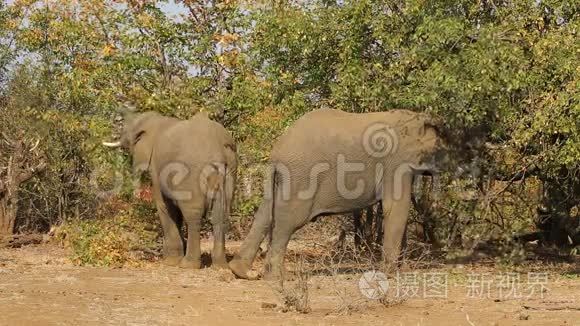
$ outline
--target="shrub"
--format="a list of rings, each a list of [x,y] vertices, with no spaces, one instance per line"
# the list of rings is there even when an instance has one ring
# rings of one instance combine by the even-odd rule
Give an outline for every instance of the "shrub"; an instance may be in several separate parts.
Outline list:
[[[83,265],[108,266],[119,267],[125,265],[133,266],[142,264],[145,260],[153,260],[158,254],[159,229],[156,225],[157,221],[151,206],[146,203],[131,204],[126,202],[112,201],[105,206],[94,219],[70,219],[64,222],[57,232],[57,237],[66,247],[70,248],[70,258],[74,264]],[[107,213],[109,217],[104,217]]]

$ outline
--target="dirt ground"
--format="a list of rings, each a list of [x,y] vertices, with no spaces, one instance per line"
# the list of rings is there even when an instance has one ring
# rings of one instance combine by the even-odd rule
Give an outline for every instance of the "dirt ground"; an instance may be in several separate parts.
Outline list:
[[[44,244],[16,249],[0,249],[0,325],[285,325],[580,325],[580,279],[577,265],[571,264],[529,269],[549,278],[532,281],[526,278],[531,274],[518,274],[520,278],[516,291],[498,275],[507,275],[497,268],[483,265],[451,265],[420,271],[420,277],[406,276],[407,280],[400,289],[410,290],[407,300],[375,300],[366,298],[359,286],[361,274],[348,272],[331,275],[317,274],[308,279],[309,313],[302,313],[291,310],[273,284],[265,281],[251,281],[235,279],[229,271],[217,271],[210,268],[188,271],[152,262],[138,268],[104,268],[74,266],[67,260],[65,250],[57,246]],[[427,273],[446,276],[446,291],[428,294]],[[475,273],[497,278],[487,283],[473,281]],[[394,288],[395,280],[391,276],[387,293]],[[378,289],[377,284],[364,283]],[[289,281],[289,287],[299,283]],[[363,291],[369,290],[364,284]]]

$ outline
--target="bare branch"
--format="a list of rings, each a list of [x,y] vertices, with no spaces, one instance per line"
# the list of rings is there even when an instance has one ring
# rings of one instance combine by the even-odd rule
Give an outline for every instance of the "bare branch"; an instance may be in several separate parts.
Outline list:
[[[32,152],[37,148],[40,142],[40,137],[36,142],[30,149],[29,151]]]
[[[17,181],[19,184],[27,181],[31,178],[36,174],[42,172],[46,167],[46,163],[42,162],[43,163],[40,163],[35,167],[30,168],[28,171],[22,172],[18,175]]]

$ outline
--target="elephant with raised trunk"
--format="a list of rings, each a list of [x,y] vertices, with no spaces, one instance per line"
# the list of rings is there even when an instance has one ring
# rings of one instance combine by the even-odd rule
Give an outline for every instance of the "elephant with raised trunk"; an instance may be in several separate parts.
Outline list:
[[[288,243],[293,233],[317,216],[343,213],[359,210],[381,201],[383,209],[383,257],[388,264],[395,263],[398,258],[411,203],[412,181],[414,173],[420,173],[445,156],[437,125],[425,115],[406,110],[394,110],[386,112],[357,114],[330,109],[321,109],[305,114],[277,140],[271,153],[270,178],[266,187],[263,201],[256,213],[250,232],[229,266],[238,277],[247,278],[260,243],[270,231],[270,247],[266,260],[265,277],[283,279],[283,261]]]
[[[185,268],[201,268],[200,233],[201,219],[206,216],[210,217],[213,228],[214,244],[212,254],[212,266],[227,267],[225,252],[225,237],[230,208],[233,197],[237,166],[237,156],[234,142],[228,131],[220,124],[211,120],[204,114],[197,114],[187,121],[163,116],[155,111],[127,115],[120,142],[102,144],[111,147],[122,147],[132,154],[133,169],[137,172],[146,171],[151,175],[153,196],[163,230],[163,246],[164,262],[169,265],[178,265]],[[184,221],[187,228],[187,240],[181,235],[181,226]]]

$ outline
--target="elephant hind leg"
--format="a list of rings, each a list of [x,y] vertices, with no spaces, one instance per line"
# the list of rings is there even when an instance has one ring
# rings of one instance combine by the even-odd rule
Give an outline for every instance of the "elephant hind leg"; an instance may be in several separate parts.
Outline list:
[[[288,225],[279,226],[275,225],[272,234],[272,240],[270,249],[267,255],[266,264],[264,268],[264,278],[283,281],[285,274],[284,261],[287,248],[290,239],[295,230],[296,229]]]
[[[262,202],[254,216],[254,220],[250,230],[239,251],[230,262],[229,266],[233,273],[237,276],[245,279],[249,278],[248,273],[259,249],[260,245],[270,230],[272,222],[271,215],[272,204],[270,199]]]
[[[281,207],[277,207],[274,214],[270,248],[268,252],[265,267],[264,278],[279,280],[283,282],[285,274],[284,262],[288,244],[291,237],[295,232],[315,217],[311,212],[312,203],[309,204],[303,201],[295,201]]]
[[[213,235],[214,241],[212,255],[212,267],[227,268],[227,264],[225,250],[225,238],[227,230],[227,218],[230,212],[230,205],[232,198],[232,193],[229,192],[226,186],[226,181],[224,177],[222,181],[223,181],[217,190],[211,194],[209,194],[207,199],[208,213],[209,214],[213,230]]]
[[[163,232],[163,253],[164,257],[163,262],[168,265],[174,266],[179,264],[184,254],[184,245],[183,238],[181,234],[181,228],[183,221],[183,217],[178,207],[173,204],[170,200],[166,198],[154,187],[154,197]]]
[[[183,215],[187,228],[187,240],[186,253],[180,263],[180,267],[184,268],[197,269],[201,268],[201,259],[200,236],[201,219],[205,213],[203,206],[197,206],[189,203],[187,204],[180,204],[179,206]]]

